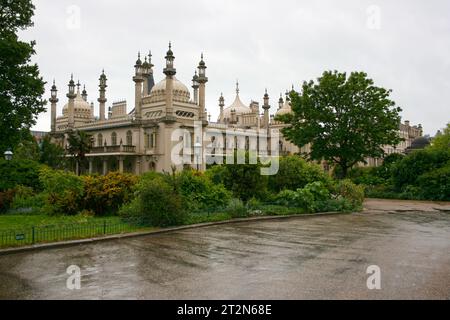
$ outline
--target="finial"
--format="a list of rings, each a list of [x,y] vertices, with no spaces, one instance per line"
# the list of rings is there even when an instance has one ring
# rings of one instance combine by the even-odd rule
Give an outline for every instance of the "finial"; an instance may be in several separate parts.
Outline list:
[[[148,54],[149,62],[150,64],[152,60],[152,53],[150,49],[149,52],[149,56]]]
[[[171,41],[169,41],[169,49],[173,48],[172,47]]]
[[[76,86],[77,86],[77,92],[81,91],[80,90],[80,86],[81,86],[79,79]]]
[[[236,85],[236,92],[238,96],[240,91],[239,86],[239,80],[237,80]]]
[[[55,86],[55,79],[53,79],[53,86]]]

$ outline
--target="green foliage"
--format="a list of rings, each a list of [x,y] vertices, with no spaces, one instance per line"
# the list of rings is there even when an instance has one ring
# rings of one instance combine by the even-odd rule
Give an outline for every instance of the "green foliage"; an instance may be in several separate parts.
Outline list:
[[[21,160],[30,160],[38,162],[40,159],[40,154],[39,147],[37,143],[34,138],[30,135],[27,139],[21,141],[14,149],[14,159]]]
[[[379,170],[375,167],[358,167],[351,170],[350,170],[348,174],[348,178],[352,181],[357,184],[367,185],[371,186],[375,185],[379,185],[385,183],[385,179],[378,175]]]
[[[417,183],[418,187],[423,198],[428,199],[446,201],[450,201],[450,160],[444,167],[425,173],[418,178]]]
[[[397,191],[399,192],[403,191],[406,186],[411,185],[417,186],[419,177],[427,172],[444,167],[450,159],[450,150],[438,150],[431,149],[427,150],[420,150],[414,151],[397,163],[395,165],[392,170],[392,178],[393,184]]]
[[[85,209],[93,211],[97,215],[103,215],[107,213],[115,213],[121,205],[128,203],[132,199],[134,188],[138,180],[136,176],[129,174],[122,174],[115,171],[104,176],[85,176],[82,178],[84,182],[84,193],[83,200],[85,204]]]
[[[0,191],[0,213],[4,213],[8,211],[10,208],[14,198],[15,192],[15,190],[13,189],[8,189],[10,190]]]
[[[305,188],[300,188],[295,191],[289,190],[284,190],[279,193],[277,198],[277,202],[282,205],[291,206],[302,208],[309,212],[316,212],[320,211],[322,203],[330,199],[330,192],[322,182],[317,181],[309,184],[304,187]]]
[[[51,168],[56,169],[62,169],[67,166],[67,162],[65,158],[65,152],[63,148],[51,142],[50,136],[46,136],[42,141],[42,143],[40,147],[40,151],[39,162]]]
[[[84,168],[84,163],[86,158],[86,154],[87,154],[91,151],[93,143],[93,137],[89,134],[84,131],[76,131],[74,132],[70,132],[68,136],[68,141],[69,145],[68,149],[68,153],[73,156],[75,160],[78,165],[78,170],[77,174],[80,175]]]
[[[183,198],[187,208],[190,210],[198,210],[225,207],[231,198],[231,193],[225,189],[225,187],[221,184],[213,184],[205,174],[190,170],[188,171],[184,171],[177,176],[177,182],[180,194]]]
[[[295,92],[291,92],[292,108],[293,112],[276,118],[289,125],[281,131],[285,137],[299,147],[311,144],[311,152],[308,156],[314,160],[325,160],[336,163],[341,169],[342,175],[345,177],[349,168],[362,161],[367,157],[380,157],[384,155],[382,145],[397,145],[401,140],[398,134],[400,119],[399,112],[401,111],[389,97],[391,91],[375,86],[373,81],[364,72],[352,72],[348,78],[345,73],[326,71],[316,84],[312,81],[304,83],[301,95]]]
[[[183,198],[165,181],[159,178],[151,180],[146,180],[141,186],[138,198],[140,202],[138,207],[141,211],[140,213],[151,226],[158,227],[174,226],[183,224],[186,218],[186,215],[183,206]]]
[[[228,206],[225,211],[233,218],[244,218],[249,216],[249,212],[243,201],[239,199],[234,198],[229,202]]]
[[[53,170],[46,168],[41,168],[39,175],[39,179],[43,185],[44,191],[46,194],[46,205],[44,210],[50,214],[55,215],[61,214],[62,215],[76,215],[82,208],[82,198],[84,190],[84,184],[82,178],[79,177],[71,173],[67,173],[59,170]]]
[[[269,177],[269,183],[268,185],[270,190],[277,193],[285,189],[292,190],[296,190],[300,188],[304,188],[307,184],[317,181],[319,181],[327,185],[331,184],[331,178],[323,170],[319,165],[308,162],[304,159],[298,156],[290,156],[286,157],[280,158],[279,166],[279,170],[277,174]]]
[[[334,193],[337,198],[345,199],[350,203],[353,210],[358,210],[362,209],[363,204],[365,195],[363,186],[359,186],[353,183],[351,180],[346,179],[344,180],[338,181],[335,187]]]
[[[45,111],[45,101],[41,100],[45,90],[43,80],[40,76],[38,66],[31,63],[31,58],[35,53],[35,42],[28,43],[20,41],[16,33],[32,25],[31,19],[34,13],[34,6],[31,0],[18,0],[16,1],[2,1],[0,13],[0,73],[1,77],[0,86],[0,131],[2,135],[0,142],[0,155],[9,148],[13,148],[21,141],[29,135],[29,128],[35,124],[37,115]]]
[[[40,164],[34,161],[30,160],[24,160],[14,159],[10,161],[5,160],[0,158],[0,191],[4,191],[9,189],[13,189],[17,186],[20,185],[33,188],[35,190],[41,190],[41,185],[39,179],[39,169],[42,168]]]
[[[18,186],[15,190],[14,198],[11,205],[11,209],[17,213],[36,214],[42,214],[42,209],[45,205],[45,193],[40,193],[36,194],[32,188],[22,186]]]
[[[434,138],[432,139],[431,146],[427,147],[434,150],[449,150],[450,148],[450,123],[448,123],[446,127],[442,133]]]

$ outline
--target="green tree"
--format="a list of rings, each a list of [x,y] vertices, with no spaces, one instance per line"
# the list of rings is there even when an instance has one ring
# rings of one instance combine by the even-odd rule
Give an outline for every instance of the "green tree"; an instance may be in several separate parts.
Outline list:
[[[444,150],[450,150],[450,123],[448,123],[446,128],[444,130],[442,134],[436,135],[436,137],[432,139],[431,145],[429,148],[437,150],[437,149]]]
[[[93,139],[91,135],[83,131],[77,131],[73,131],[69,133],[68,138],[69,147],[68,148],[68,153],[73,156],[78,168],[76,175],[80,175],[84,168],[84,163],[86,158],[86,154],[87,154],[92,150]]]
[[[37,114],[45,111],[45,103],[42,99],[45,83],[40,76],[38,66],[31,63],[31,56],[35,54],[35,42],[26,43],[19,40],[17,34],[18,30],[23,30],[33,25],[32,18],[35,7],[30,0],[1,0],[0,5],[0,131],[2,135],[0,142],[0,154],[9,148],[13,148],[27,136],[30,127],[36,123]]]
[[[292,113],[280,116],[276,119],[289,125],[282,130],[283,135],[297,146],[302,147],[311,143],[311,152],[308,156],[312,160],[326,160],[334,163],[339,167],[343,177],[347,176],[348,170],[356,164],[363,161],[367,157],[380,157],[384,156],[383,145],[397,145],[401,140],[398,133],[400,121],[399,113],[401,109],[395,106],[395,102],[389,99],[391,91],[386,89],[374,86],[374,82],[363,72],[352,72],[348,78],[346,73],[326,71],[316,84],[313,80],[303,84],[303,90],[302,94],[291,92],[292,108]]]
[[[65,151],[62,147],[51,142],[50,136],[46,136],[42,141],[40,148],[40,157],[39,159],[40,163],[44,164],[54,169],[62,169],[66,167]]]

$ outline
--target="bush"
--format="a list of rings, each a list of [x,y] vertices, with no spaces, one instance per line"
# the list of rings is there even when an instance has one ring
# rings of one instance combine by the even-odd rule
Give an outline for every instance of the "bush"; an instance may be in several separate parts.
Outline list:
[[[53,170],[46,168],[40,170],[39,178],[46,195],[46,204],[44,210],[48,213],[54,215],[58,214],[71,215],[75,215],[82,210],[83,204],[82,198],[84,189],[83,179],[73,174],[58,170]]]
[[[405,157],[394,166],[392,172],[392,181],[397,191],[404,191],[404,188],[409,185],[417,186],[419,177],[427,172],[444,167],[450,159],[450,150],[436,150],[430,149],[428,150],[421,150],[415,151]]]
[[[426,173],[422,175],[418,178],[417,183],[420,189],[420,194],[426,199],[433,200],[450,201],[450,161],[446,166]]]
[[[290,190],[296,190],[304,187],[308,184],[317,181],[322,183],[327,186],[332,183],[329,175],[323,171],[323,170],[319,165],[308,162],[304,159],[298,156],[289,156],[287,157],[280,158],[279,166],[279,170],[277,174],[269,177],[269,189],[274,192],[277,193],[285,189]]]
[[[87,176],[83,177],[84,183],[84,195],[85,209],[90,210],[96,213],[96,215],[103,215],[107,213],[116,213],[120,206],[130,201],[133,195],[133,189],[136,184],[138,179],[136,176],[129,174],[122,174],[115,171],[104,176]]]
[[[244,218],[249,216],[249,214],[247,208],[244,204],[242,200],[234,198],[230,202],[227,208],[226,207],[226,212],[233,218]]]
[[[9,161],[3,160],[5,159],[0,159],[0,191],[12,189],[19,185],[30,187],[37,191],[41,189],[41,186],[39,178],[39,170],[42,166],[38,162],[30,160],[21,160],[17,159]]]
[[[16,213],[38,214],[42,213],[42,209],[45,205],[45,193],[40,193],[36,194],[31,187],[18,186],[15,190],[14,198],[11,205],[11,209]]]
[[[0,191],[0,213],[4,213],[8,211],[10,208],[14,198],[15,192],[15,190],[14,189],[10,189],[5,191]]]
[[[356,184],[371,185],[379,185],[385,183],[386,181],[385,179],[378,175],[378,168],[372,167],[357,167],[359,168],[354,168],[348,172],[348,179],[349,179]]]
[[[353,210],[357,210],[362,209],[363,204],[365,195],[363,186],[358,186],[351,181],[347,179],[338,182],[335,187],[335,193],[334,191],[335,196],[340,197],[348,201],[351,205]]]
[[[185,211],[183,207],[183,201],[181,197],[167,182],[160,178],[151,180],[147,180],[140,186],[138,199],[139,197],[140,205],[134,204],[140,211],[140,215],[152,226],[159,227],[174,226],[183,224],[185,217]]]
[[[177,184],[180,192],[186,205],[187,209],[192,210],[212,209],[225,207],[231,199],[231,193],[225,189],[225,187],[221,184],[213,184],[206,175],[200,172],[193,172],[195,171],[184,171],[177,176]]]
[[[308,212],[318,212],[322,210],[326,202],[332,198],[329,191],[322,182],[317,181],[306,185],[304,188],[294,191],[288,190],[284,190],[279,193],[277,197],[277,203],[281,205],[288,206],[292,206],[301,208]]]

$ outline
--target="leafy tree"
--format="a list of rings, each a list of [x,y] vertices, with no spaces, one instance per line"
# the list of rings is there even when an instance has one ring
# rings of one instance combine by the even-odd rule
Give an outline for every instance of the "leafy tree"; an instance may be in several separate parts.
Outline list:
[[[83,131],[78,131],[78,130],[74,132],[73,131],[69,133],[68,138],[69,147],[68,148],[68,153],[74,157],[75,161],[78,165],[78,169],[77,176],[83,171],[85,159],[87,154],[92,150],[93,139],[91,135]]]
[[[66,166],[65,151],[62,147],[51,142],[50,136],[46,136],[42,141],[40,148],[40,157],[39,159],[40,163],[44,164],[54,169],[62,169]]]
[[[363,162],[366,157],[380,157],[384,156],[383,145],[397,145],[401,140],[398,133],[400,120],[399,113],[401,109],[395,106],[395,102],[389,99],[390,90],[374,86],[374,82],[363,72],[352,72],[348,78],[346,73],[326,71],[316,84],[313,80],[303,84],[303,90],[302,94],[291,92],[292,108],[292,113],[279,116],[276,119],[289,125],[282,130],[285,137],[296,145],[302,147],[311,143],[311,152],[308,156],[313,160],[325,160],[336,163],[345,178],[349,169],[359,162]]]
[[[31,63],[31,56],[35,54],[35,42],[26,43],[19,40],[17,34],[18,30],[23,30],[33,25],[31,20],[35,7],[30,0],[2,0],[0,6],[0,131],[2,135],[0,142],[0,154],[9,148],[13,148],[28,135],[29,128],[36,123],[37,114],[45,111],[45,102],[41,98],[44,93],[44,81],[40,76],[38,66]]]
[[[14,159],[28,160],[39,161],[40,156],[39,147],[39,146],[35,139],[30,134],[29,136],[19,142],[14,149]]]
[[[430,147],[431,149],[450,150],[450,123],[448,123],[446,129],[445,127],[444,132],[434,138],[433,139]]]

